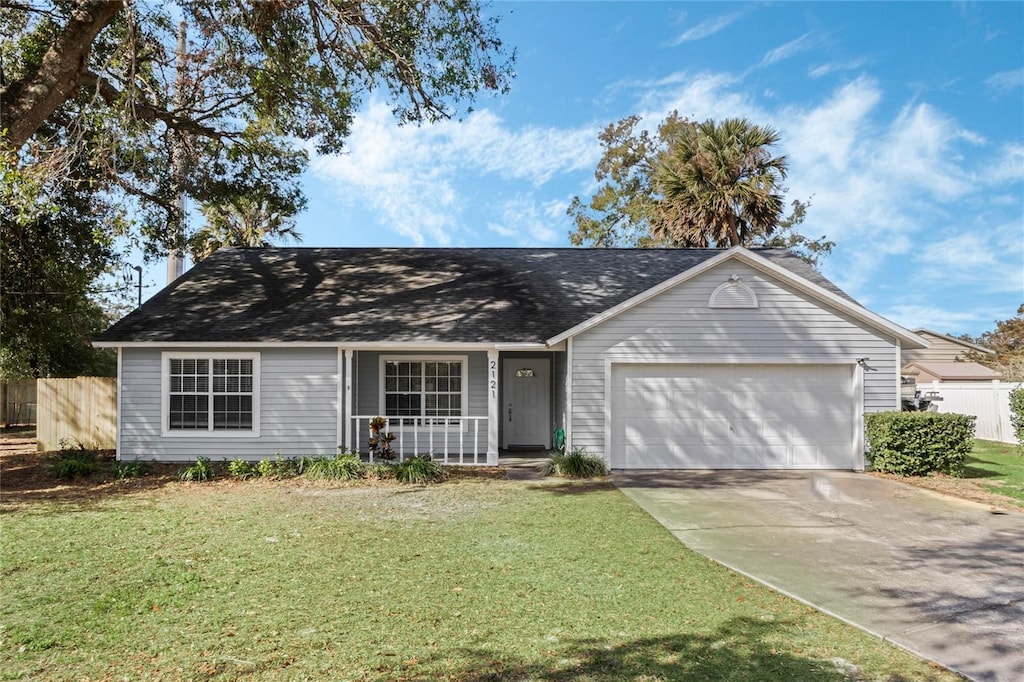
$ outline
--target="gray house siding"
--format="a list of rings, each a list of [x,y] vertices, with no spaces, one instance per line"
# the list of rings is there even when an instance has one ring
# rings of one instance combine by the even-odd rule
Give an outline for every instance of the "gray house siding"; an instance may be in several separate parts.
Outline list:
[[[120,442],[120,458],[130,460],[191,461],[202,454],[216,461],[238,457],[257,459],[275,455],[296,456],[335,453],[337,448],[338,386],[338,354],[335,348],[240,348],[187,349],[187,353],[217,352],[225,350],[260,353],[260,437],[211,437],[205,433],[190,437],[162,437],[161,354],[166,348],[124,348],[122,352]]]
[[[899,353],[895,339],[886,338],[863,323],[743,263],[728,261],[577,335],[572,341],[572,445],[605,456],[605,374],[607,361],[666,360],[712,363],[768,360],[802,362],[854,362],[858,358],[869,358],[863,379],[865,412],[899,409],[898,370]],[[712,292],[732,275],[737,275],[757,294],[758,309],[712,309],[707,306]]]

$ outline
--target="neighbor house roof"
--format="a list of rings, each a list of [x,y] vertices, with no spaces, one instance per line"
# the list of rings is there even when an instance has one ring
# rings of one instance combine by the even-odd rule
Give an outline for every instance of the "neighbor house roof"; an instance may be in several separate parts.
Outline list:
[[[287,248],[251,249],[230,248],[219,250],[99,336],[97,344],[203,342],[432,342],[541,343],[724,252],[720,250],[700,249],[453,248]],[[754,251],[768,261],[840,298],[846,305],[860,306],[805,262],[783,249],[763,249]]]
[[[913,361],[903,367],[901,374],[913,376],[919,376],[922,372],[937,378],[941,381],[995,380],[1002,377],[1001,373],[975,362],[951,362],[950,363]]]
[[[914,329],[914,333],[921,335],[927,338],[929,336],[943,339],[944,340],[964,347],[965,348],[988,354],[995,354],[994,350],[962,339],[923,328]]]

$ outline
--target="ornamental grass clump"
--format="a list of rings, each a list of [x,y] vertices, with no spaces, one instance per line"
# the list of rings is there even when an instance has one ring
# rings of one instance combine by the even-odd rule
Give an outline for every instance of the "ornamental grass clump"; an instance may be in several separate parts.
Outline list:
[[[418,484],[443,481],[445,477],[444,471],[440,465],[433,461],[430,455],[416,455],[394,465],[394,479],[402,483],[418,483]]]
[[[572,478],[590,478],[604,476],[608,474],[607,466],[604,460],[588,452],[582,448],[575,448],[569,453],[555,451],[541,467],[541,474],[545,476],[558,476]]]
[[[312,480],[332,480],[343,481],[360,480],[366,478],[366,465],[354,454],[343,453],[330,457],[310,458],[302,475]]]

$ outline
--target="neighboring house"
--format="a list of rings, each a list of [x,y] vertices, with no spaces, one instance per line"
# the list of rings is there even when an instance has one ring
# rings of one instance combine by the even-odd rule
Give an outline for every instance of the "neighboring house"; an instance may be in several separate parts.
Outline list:
[[[387,415],[397,451],[408,455],[428,452],[453,463],[496,464],[499,449],[549,448],[553,430],[563,428],[569,445],[603,456],[613,468],[863,468],[863,413],[899,409],[900,350],[927,347],[926,340],[860,306],[800,259],[782,250],[726,250],[314,248],[224,249],[205,260],[100,336],[96,345],[118,348],[118,458],[166,461],[304,455],[365,448],[369,418]]]
[[[913,332],[931,344],[925,349],[908,349],[903,352],[901,373],[904,385],[913,388],[915,384],[924,384],[937,381],[956,382],[989,381],[1001,379],[1001,373],[975,362],[964,360],[965,353],[970,351],[976,354],[994,355],[994,351],[979,345],[926,329],[917,329]]]

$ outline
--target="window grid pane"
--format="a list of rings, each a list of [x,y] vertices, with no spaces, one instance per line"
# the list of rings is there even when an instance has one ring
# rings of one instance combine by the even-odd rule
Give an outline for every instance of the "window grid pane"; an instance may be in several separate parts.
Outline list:
[[[252,359],[232,358],[174,358],[169,361],[169,404],[168,427],[173,430],[252,430],[254,421],[253,404],[253,379],[254,363]]]
[[[425,416],[430,417],[461,417],[462,361],[385,361],[384,375],[385,415],[391,417]]]

